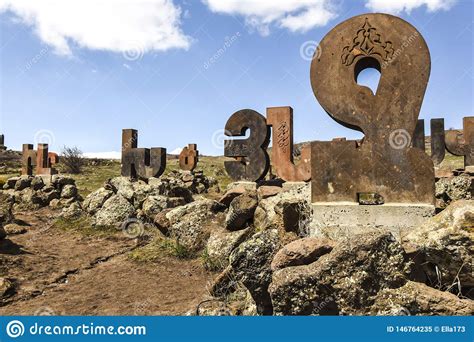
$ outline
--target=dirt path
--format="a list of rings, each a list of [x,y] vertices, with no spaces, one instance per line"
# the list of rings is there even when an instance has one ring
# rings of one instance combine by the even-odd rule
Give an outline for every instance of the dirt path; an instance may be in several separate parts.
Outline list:
[[[136,240],[131,240],[119,233],[104,237],[87,236],[71,231],[67,231],[50,226],[56,213],[46,208],[33,213],[16,214],[16,218],[22,220],[29,225],[25,234],[11,235],[5,240],[0,241],[0,275],[16,283],[16,293],[1,304],[0,315],[23,315],[46,314],[71,315],[180,315],[196,308],[197,304],[207,295],[206,287],[213,275],[205,271],[199,260],[181,260],[171,257],[165,257],[158,262],[142,263],[131,261],[126,255],[137,246]]]

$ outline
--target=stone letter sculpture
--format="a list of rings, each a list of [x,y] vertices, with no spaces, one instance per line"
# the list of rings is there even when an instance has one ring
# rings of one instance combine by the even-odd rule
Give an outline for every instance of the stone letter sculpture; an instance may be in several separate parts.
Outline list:
[[[48,144],[44,144],[40,143],[38,146],[37,151],[34,150],[34,146],[31,144],[23,144],[22,153],[22,175],[33,176],[33,170],[35,167],[35,174],[41,176],[49,176],[57,174],[57,170],[52,167],[59,162],[59,158],[57,154],[53,152],[48,152]]]
[[[365,136],[360,144],[354,141],[313,142],[311,146],[312,186],[312,202],[359,202],[359,194],[372,193],[386,203],[411,203],[434,204],[434,168],[430,157],[419,149],[411,147],[410,141],[415,131],[420,110],[430,73],[430,56],[428,48],[420,33],[412,25],[397,17],[384,14],[364,14],[347,20],[338,25],[325,36],[320,45],[321,54],[313,59],[311,65],[311,84],[317,100],[333,119],[346,127],[363,132]],[[374,68],[382,72],[375,95],[368,87],[357,85],[357,78],[360,72],[367,68]]]
[[[311,177],[311,173],[310,154],[311,150],[309,145],[305,146],[301,149],[301,160],[298,166],[295,165],[293,159],[293,109],[290,107],[273,107],[267,109],[267,125],[272,126],[272,163],[278,176],[286,181],[308,181]]]
[[[445,154],[445,140],[444,123],[444,119],[440,118],[430,119],[431,151],[431,158],[434,164],[434,165],[438,165],[444,160]],[[413,147],[419,148],[424,152],[426,148],[425,143],[424,120],[418,120],[416,128],[413,139]]]
[[[164,172],[166,165],[166,148],[137,148],[138,138],[138,131],[133,129],[124,129],[122,133],[122,161],[121,176],[146,180],[152,177],[159,177]]]
[[[23,144],[22,153],[22,175],[28,176],[32,176],[33,174],[33,168],[37,166],[36,165],[37,155],[33,145],[31,144]]]
[[[36,175],[52,175],[57,174],[57,170],[53,168],[51,164],[51,156],[56,154],[50,153],[48,151],[48,144],[46,144],[40,143],[39,145],[38,143],[37,154],[36,171]],[[53,161],[56,162],[56,158],[53,158]]]
[[[199,152],[197,149],[197,144],[188,144],[188,147],[184,147],[179,156],[179,161],[180,169],[182,170],[189,171],[193,171],[196,167],[198,162],[198,158]]]
[[[464,168],[474,166],[474,117],[465,117],[463,120],[463,131],[459,130],[447,130],[445,140],[447,150],[452,154],[458,156],[464,156]]]
[[[246,139],[225,140],[224,155],[238,160],[232,161],[225,161],[224,165],[227,172],[232,179],[236,181],[240,180],[253,181],[257,181],[263,179],[269,170],[269,157],[266,151],[269,143],[270,129],[267,125],[265,117],[253,110],[249,109],[244,109],[234,113],[227,122],[225,128],[225,133],[227,136],[240,137],[245,136],[245,132],[250,129],[250,136]]]
[[[3,144],[5,144],[4,139],[4,135],[2,134],[0,134],[0,151],[4,151],[8,148]]]
[[[446,148],[445,143],[444,119],[440,118],[431,119],[430,124],[431,133],[430,131],[431,139],[431,157],[435,165],[438,165],[444,160]]]

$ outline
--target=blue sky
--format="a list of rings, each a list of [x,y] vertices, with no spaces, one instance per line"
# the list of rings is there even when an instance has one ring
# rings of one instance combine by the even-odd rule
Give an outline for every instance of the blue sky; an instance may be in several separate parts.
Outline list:
[[[321,40],[330,29],[343,20],[365,12],[386,11],[397,14],[415,26],[423,35],[430,49],[432,61],[431,75],[421,112],[429,133],[429,118],[444,117],[447,128],[462,126],[462,117],[473,115],[473,1],[413,0],[388,1],[378,0],[355,1],[327,0],[274,1],[272,5],[250,0],[240,5],[232,1],[219,1],[118,0],[119,5],[108,0],[61,0],[61,6],[38,0],[0,0],[1,50],[1,83],[0,132],[5,134],[7,147],[20,150],[22,143],[50,142],[52,150],[59,151],[63,145],[78,146],[85,152],[101,152],[120,151],[121,128],[135,128],[139,130],[139,147],[166,147],[169,151],[196,142],[201,153],[212,155],[222,154],[222,129],[231,114],[239,109],[251,108],[265,115],[266,107],[291,105],[294,110],[294,141],[327,140],[342,136],[353,138],[361,135],[337,124],[322,109],[313,95],[309,79],[310,60],[304,55],[304,47]],[[366,79],[371,83],[374,75],[368,74]]]

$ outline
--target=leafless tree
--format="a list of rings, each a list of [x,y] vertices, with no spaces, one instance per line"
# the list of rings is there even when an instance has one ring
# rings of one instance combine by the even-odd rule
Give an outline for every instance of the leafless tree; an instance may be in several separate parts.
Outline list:
[[[77,147],[70,147],[64,146],[61,153],[60,163],[64,165],[64,172],[72,174],[78,174],[82,172],[82,169],[85,164],[85,160],[82,151]]]

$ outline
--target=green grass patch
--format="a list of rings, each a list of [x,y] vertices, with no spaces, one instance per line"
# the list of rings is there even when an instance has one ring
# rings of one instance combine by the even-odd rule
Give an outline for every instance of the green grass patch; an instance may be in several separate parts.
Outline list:
[[[184,246],[180,244],[177,240],[168,238],[161,237],[157,237],[147,245],[138,248],[129,253],[129,258],[134,261],[141,262],[153,262],[158,260],[165,256],[169,256],[174,257],[180,259],[191,259],[195,257],[195,254],[193,253]]]
[[[96,226],[92,226],[90,218],[85,216],[80,216],[82,217],[71,219],[59,218],[53,223],[53,227],[61,230],[70,232],[71,231],[77,232],[85,236],[104,237],[109,237],[120,233],[120,231],[114,227]]]

